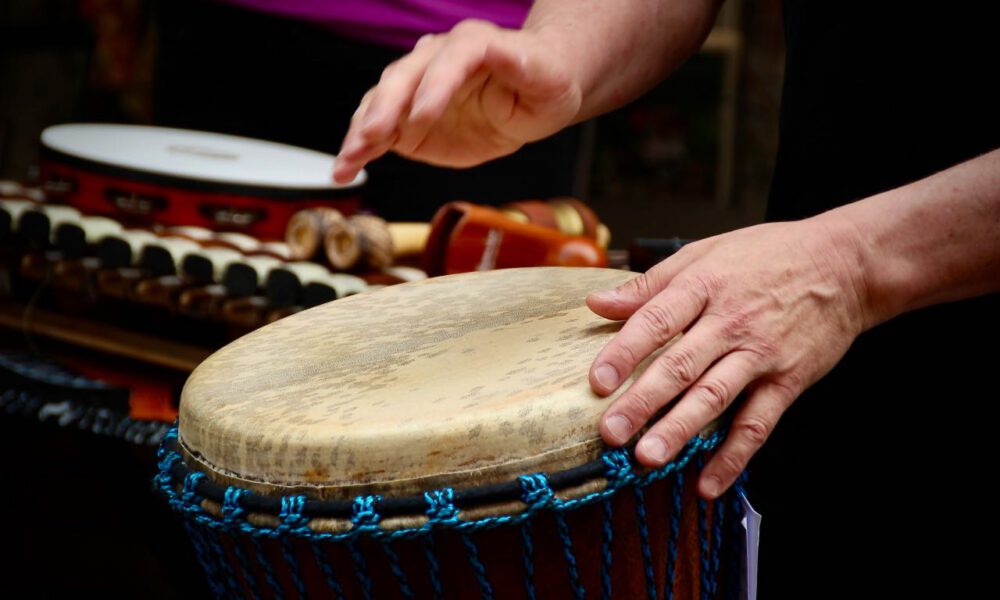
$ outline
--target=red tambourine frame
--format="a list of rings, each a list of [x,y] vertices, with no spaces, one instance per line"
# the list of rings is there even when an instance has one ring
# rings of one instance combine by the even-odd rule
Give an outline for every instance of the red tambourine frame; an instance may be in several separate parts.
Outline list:
[[[351,214],[359,208],[361,199],[360,188],[329,190],[290,190],[220,184],[142,173],[131,174],[125,169],[88,164],[84,161],[46,151],[41,160],[41,175],[44,188],[51,200],[72,205],[86,214],[110,216],[130,225],[198,226],[216,230],[239,231],[263,240],[284,238],[286,225],[294,213],[302,209],[323,206],[333,207],[345,214]]]

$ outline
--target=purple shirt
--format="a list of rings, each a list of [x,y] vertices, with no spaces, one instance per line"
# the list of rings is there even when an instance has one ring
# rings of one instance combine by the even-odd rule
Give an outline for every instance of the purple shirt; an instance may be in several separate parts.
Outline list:
[[[492,22],[503,27],[516,28],[521,26],[534,0],[222,0],[228,3],[254,10],[312,22],[326,27],[342,35],[409,50],[423,34],[446,32],[462,19],[475,18]]]

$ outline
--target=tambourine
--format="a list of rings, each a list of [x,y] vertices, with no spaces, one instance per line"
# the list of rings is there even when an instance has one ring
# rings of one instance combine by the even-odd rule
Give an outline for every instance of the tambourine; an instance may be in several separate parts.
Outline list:
[[[67,124],[47,128],[42,134],[41,175],[45,191],[51,199],[68,203],[86,213],[111,216],[129,224],[191,226],[241,231],[265,239],[282,239],[288,222],[296,211],[316,206],[331,206],[349,215],[357,208],[366,176],[362,171],[354,181],[345,185],[335,184],[332,179],[334,156],[287,145],[221,134],[144,126],[97,124]]]

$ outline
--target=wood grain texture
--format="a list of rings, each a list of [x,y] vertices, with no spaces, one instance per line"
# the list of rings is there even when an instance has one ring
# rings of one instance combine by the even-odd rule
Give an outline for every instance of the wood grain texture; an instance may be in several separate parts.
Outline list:
[[[594,459],[602,449],[597,420],[613,398],[600,398],[590,390],[587,375],[592,359],[622,325],[596,316],[584,304],[586,293],[622,284],[635,274],[619,270],[579,268],[528,268],[462,274],[403,284],[319,306],[253,332],[217,352],[195,370],[184,389],[180,410],[180,439],[189,458],[218,481],[242,484],[268,494],[301,490],[324,498],[345,498],[372,491],[399,495],[444,485],[459,487],[505,481],[524,473],[564,469]]]

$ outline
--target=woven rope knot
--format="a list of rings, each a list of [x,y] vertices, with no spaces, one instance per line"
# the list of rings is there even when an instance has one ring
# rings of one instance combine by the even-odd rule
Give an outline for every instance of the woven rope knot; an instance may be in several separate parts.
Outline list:
[[[176,425],[166,432],[161,439],[161,443],[157,450],[157,454],[158,458],[163,459],[171,454],[178,454],[169,450],[168,449],[166,443],[170,441],[178,439],[178,430]]]
[[[225,490],[224,499],[221,508],[223,519],[227,524],[232,524],[238,520],[243,518],[246,513],[246,509],[241,506],[240,500],[247,491],[230,486]]]
[[[158,472],[155,478],[160,488],[165,490],[172,484],[172,471],[174,466],[181,458],[180,453],[166,451],[161,447],[160,452],[160,459],[158,463]]]
[[[525,475],[518,477],[522,492],[522,501],[529,506],[529,509],[535,509],[543,507],[549,503],[555,495],[545,475],[540,473],[529,475]]]
[[[446,488],[438,490],[434,490],[424,493],[424,497],[427,504],[426,514],[431,521],[440,522],[452,522],[458,519],[459,510],[454,503],[454,493],[452,488]]]
[[[378,495],[370,495],[366,496],[359,496],[355,498],[353,503],[351,520],[357,530],[365,530],[377,528],[381,518],[376,509],[376,503],[381,501],[382,497]]]
[[[606,478],[612,481],[625,479],[631,472],[632,468],[627,450],[620,448],[611,450],[602,453],[602,459],[607,468],[606,473]]]
[[[303,530],[307,530],[309,519],[303,515],[303,511],[306,498],[302,495],[286,496],[281,498],[281,506],[279,514],[280,523],[276,529],[281,532],[285,532]]]
[[[194,505],[201,501],[196,489],[199,482],[205,477],[204,473],[198,472],[190,472],[184,479],[182,486],[181,499],[185,504]]]

